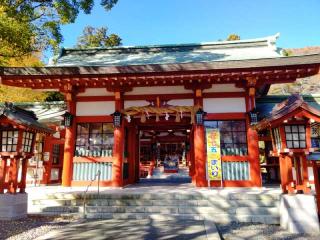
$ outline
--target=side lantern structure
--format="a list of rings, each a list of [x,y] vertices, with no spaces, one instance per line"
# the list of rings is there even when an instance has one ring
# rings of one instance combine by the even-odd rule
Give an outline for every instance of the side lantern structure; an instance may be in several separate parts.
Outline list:
[[[1,139],[0,146],[0,220],[7,220],[25,217],[27,213],[27,195],[25,192],[26,184],[27,162],[33,156],[36,136],[37,133],[52,134],[54,131],[38,122],[36,116],[33,112],[24,110],[10,103],[5,103],[4,107],[1,109],[0,122],[0,135]]]

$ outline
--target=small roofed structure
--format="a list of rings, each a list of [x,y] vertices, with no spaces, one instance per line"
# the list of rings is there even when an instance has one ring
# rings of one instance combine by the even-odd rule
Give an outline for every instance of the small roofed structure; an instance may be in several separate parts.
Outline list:
[[[299,94],[294,94],[289,96],[287,100],[275,105],[271,112],[269,116],[260,121],[255,127],[258,130],[266,129],[266,128],[275,126],[280,124],[284,121],[290,118],[295,117],[295,118],[304,117],[315,120],[312,122],[320,122],[320,111],[317,109],[311,106],[306,102],[303,99]]]
[[[311,123],[320,122],[320,111],[306,103],[299,94],[292,95],[286,100],[276,105],[271,112],[269,116],[260,121],[255,127],[259,131],[267,129],[271,132],[273,150],[270,154],[279,158],[282,191],[288,193],[302,192],[306,193],[310,192],[310,185],[308,176],[307,161],[307,156],[314,150],[311,146]]]
[[[35,139],[36,133],[53,134],[53,130],[38,122],[35,114],[31,112],[18,107],[11,103],[6,103],[4,107],[1,109],[0,124],[1,143],[0,156],[1,154],[0,163],[0,195],[6,191],[14,195],[19,187],[20,193],[24,193],[26,185],[26,174],[27,160],[33,156]]]

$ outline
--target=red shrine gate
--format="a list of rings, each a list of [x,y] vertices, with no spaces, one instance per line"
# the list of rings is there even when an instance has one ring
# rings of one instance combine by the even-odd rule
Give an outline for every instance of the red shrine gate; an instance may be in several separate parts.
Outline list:
[[[103,186],[121,186],[138,181],[137,126],[151,124],[155,132],[159,126],[179,125],[188,124],[190,131],[190,162],[190,173],[196,186],[201,187],[207,186],[206,171],[206,153],[205,128],[215,126],[221,131],[222,164],[232,172],[246,170],[249,174],[247,179],[229,177],[224,179],[224,186],[248,187],[261,186],[261,180],[258,143],[258,134],[251,126],[249,115],[254,110],[256,98],[267,93],[269,86],[276,83],[289,83],[301,78],[319,73],[320,55],[285,57],[281,56],[275,45],[276,36],[262,39],[188,45],[137,47],[124,47],[96,50],[64,49],[54,65],[41,68],[2,68],[0,74],[2,84],[20,87],[57,90],[64,94],[70,117],[70,125],[66,125],[62,182],[62,186],[86,186],[98,169],[102,172],[101,182]],[[197,124],[195,114],[200,108],[206,113],[201,124]],[[142,111],[132,114],[127,110],[137,107]],[[220,186],[220,181],[210,181],[211,186]],[[171,112],[167,112],[170,106],[174,107]],[[179,107],[185,107],[182,111]],[[168,113],[170,119],[166,119]]]

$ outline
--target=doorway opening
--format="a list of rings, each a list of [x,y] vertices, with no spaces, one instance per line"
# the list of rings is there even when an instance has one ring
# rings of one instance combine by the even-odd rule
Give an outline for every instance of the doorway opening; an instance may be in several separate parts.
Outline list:
[[[189,175],[190,157],[190,140],[191,126],[163,126],[159,127],[151,126],[149,127],[145,126],[139,128],[139,166],[140,170],[139,174],[141,183],[173,183],[177,184],[182,183],[190,183],[191,179]]]

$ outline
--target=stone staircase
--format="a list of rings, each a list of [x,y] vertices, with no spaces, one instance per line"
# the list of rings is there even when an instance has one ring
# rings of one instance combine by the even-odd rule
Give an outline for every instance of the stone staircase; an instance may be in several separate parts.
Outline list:
[[[243,192],[220,192],[216,191],[198,192],[194,191],[188,192],[149,193],[121,192],[119,193],[113,193],[103,192],[99,194],[90,192],[87,196],[85,211],[87,218],[120,219],[141,219],[153,217],[163,219],[193,219],[198,220],[207,219],[211,219],[217,222],[247,222],[273,224],[280,224],[279,211],[280,194],[264,192],[245,193]],[[31,195],[29,201],[29,214],[48,215],[64,215],[81,217],[84,215],[83,200],[83,193],[67,193],[50,193],[33,196]]]

